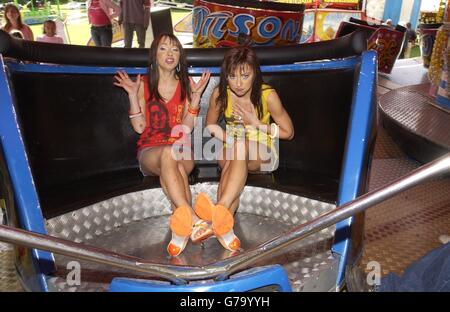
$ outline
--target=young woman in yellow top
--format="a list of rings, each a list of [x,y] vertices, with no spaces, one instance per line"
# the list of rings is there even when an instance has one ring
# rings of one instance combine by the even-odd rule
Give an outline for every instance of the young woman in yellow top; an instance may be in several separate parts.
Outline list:
[[[195,207],[196,212],[199,217],[211,223],[212,230],[224,248],[236,252],[240,247],[240,241],[233,232],[234,220],[233,216],[239,204],[239,198],[247,179],[248,172],[269,171],[276,169],[278,154],[272,141],[279,139],[291,140],[294,135],[294,128],[290,117],[284,108],[276,91],[268,85],[263,83],[259,62],[254,51],[247,47],[237,47],[231,49],[225,54],[221,69],[220,84],[213,92],[207,114],[206,125],[212,135],[225,143],[223,149],[222,159],[217,160],[222,171],[217,194],[217,201],[216,205],[204,194],[198,195]],[[225,132],[217,123],[224,116],[227,125]],[[266,151],[271,156],[263,155],[260,151]]]

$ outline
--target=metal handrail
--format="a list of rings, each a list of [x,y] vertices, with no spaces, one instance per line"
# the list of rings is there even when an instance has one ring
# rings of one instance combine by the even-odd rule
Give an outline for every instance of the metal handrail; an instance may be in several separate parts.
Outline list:
[[[49,251],[83,260],[91,261],[140,272],[147,273],[152,276],[163,278],[177,284],[183,284],[193,280],[212,279],[224,279],[228,276],[247,267],[251,264],[255,263],[308,236],[386,200],[399,193],[438,176],[442,174],[450,172],[450,152],[444,156],[418,168],[410,173],[385,186],[361,196],[356,199],[320,216],[313,220],[293,228],[291,231],[280,235],[255,248],[249,250],[237,256],[225,259],[203,267],[179,266],[158,264],[146,260],[75,242],[5,226],[0,226],[0,241]]]

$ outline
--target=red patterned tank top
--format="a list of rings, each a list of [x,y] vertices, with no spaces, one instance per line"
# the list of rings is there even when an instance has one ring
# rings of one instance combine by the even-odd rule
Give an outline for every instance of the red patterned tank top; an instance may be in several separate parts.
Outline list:
[[[110,19],[100,6],[100,1],[98,0],[92,0],[90,7],[88,9],[88,15],[90,23],[95,26],[103,26],[112,24]]]
[[[149,97],[148,82],[147,76],[143,78],[144,86],[144,93],[146,104],[145,114],[146,126],[137,143],[138,151],[147,147],[153,147],[167,145],[171,145],[176,142],[179,143],[184,143],[188,142],[186,133],[181,131],[181,127],[174,128],[182,123],[185,101],[181,99],[181,86],[179,81],[176,90],[172,98],[166,103],[157,100]]]

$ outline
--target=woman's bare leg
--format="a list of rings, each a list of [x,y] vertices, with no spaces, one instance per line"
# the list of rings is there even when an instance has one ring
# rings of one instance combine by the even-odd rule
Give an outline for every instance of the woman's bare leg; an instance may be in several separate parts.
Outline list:
[[[229,160],[229,165],[221,174],[220,198],[217,203],[231,209],[232,204],[236,210],[239,197],[245,185],[248,172],[248,162],[247,143],[244,141],[236,141],[233,146],[233,159]]]
[[[191,207],[191,198],[188,180],[188,176],[192,170],[193,164],[186,163],[181,166],[183,169],[180,168],[179,164],[186,161],[178,161],[172,157],[171,150],[171,146],[165,146],[163,147],[153,148],[145,153],[141,160],[141,165],[145,171],[152,175],[159,176],[161,186],[164,192],[173,206],[174,207],[187,206]]]
[[[219,201],[222,193],[223,191],[223,187],[227,179],[228,173],[228,169],[230,164],[230,160],[222,159],[224,160],[219,160],[219,165],[221,168],[221,172],[218,186],[217,193],[217,200],[215,201]],[[225,150],[224,153],[222,154],[225,154]]]
[[[141,160],[141,165],[144,170],[155,175],[159,175],[161,187],[171,203],[173,209],[173,213],[169,220],[170,227],[172,232],[172,237],[167,247],[168,254],[172,256],[177,256],[183,251],[192,232],[192,226],[198,220],[196,217],[191,205],[191,195],[188,180],[188,176],[193,168],[193,164],[192,159],[190,162],[182,160],[178,160],[172,157],[172,146],[164,146],[166,147],[157,148],[150,150],[144,154]]]
[[[230,205],[223,204],[226,208],[227,206],[233,215],[237,209],[239,205],[240,200],[240,196],[247,180],[248,172],[259,172],[262,163],[262,161],[257,154],[257,159],[253,160],[248,160],[249,151],[254,145],[250,144],[246,141],[245,149],[247,158],[246,165],[247,163],[246,169],[248,170],[240,175],[239,171],[233,176],[231,176],[230,164],[236,160],[230,161],[229,159],[223,168],[220,181],[218,191],[218,204],[228,199],[223,200],[222,198],[225,189],[231,193],[228,193],[231,197],[236,196]],[[235,186],[239,185],[242,187],[238,188],[230,189],[230,186],[234,184]],[[236,181],[243,181],[243,184],[237,184]],[[237,168],[238,171],[240,167],[232,167]]]
[[[171,201],[176,207],[187,206],[191,206],[190,200],[186,195],[186,186],[185,179],[179,169],[178,161],[172,157],[171,146],[168,146],[163,148],[161,155],[161,163],[160,178],[163,184],[165,184],[167,188],[168,196]]]
[[[192,195],[189,184],[189,175],[192,171],[194,167],[194,163],[193,160],[182,160],[178,162],[178,169],[180,173],[183,178],[183,182],[185,190],[186,198],[190,205],[191,207],[192,199]]]
[[[219,202],[222,196],[224,186],[228,184],[229,176],[229,167],[230,161],[227,161],[227,162],[223,167],[221,174],[220,180],[217,193],[217,202]],[[239,203],[239,195],[233,202],[230,206],[229,209],[232,214],[234,214],[238,207]]]

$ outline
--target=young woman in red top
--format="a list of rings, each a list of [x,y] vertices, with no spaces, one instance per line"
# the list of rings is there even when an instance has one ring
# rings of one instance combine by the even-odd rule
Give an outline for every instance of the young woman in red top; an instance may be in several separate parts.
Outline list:
[[[115,85],[121,87],[128,92],[130,103],[129,118],[134,130],[141,135],[138,141],[138,158],[141,170],[144,175],[159,176],[162,189],[172,203],[173,213],[170,219],[170,227],[172,231],[172,238],[167,247],[168,253],[172,256],[177,256],[183,251],[190,237],[194,240],[210,235],[207,224],[196,216],[191,206],[191,195],[188,178],[194,166],[193,157],[181,158],[175,157],[174,151],[179,149],[179,143],[185,143],[187,134],[191,132],[194,126],[196,117],[199,111],[200,98],[209,80],[210,73],[205,71],[197,83],[188,77],[187,66],[184,51],[179,41],[173,34],[163,34],[154,40],[150,49],[148,76],[143,79],[138,75],[137,80],[132,80],[124,71],[119,71],[115,77]]]

